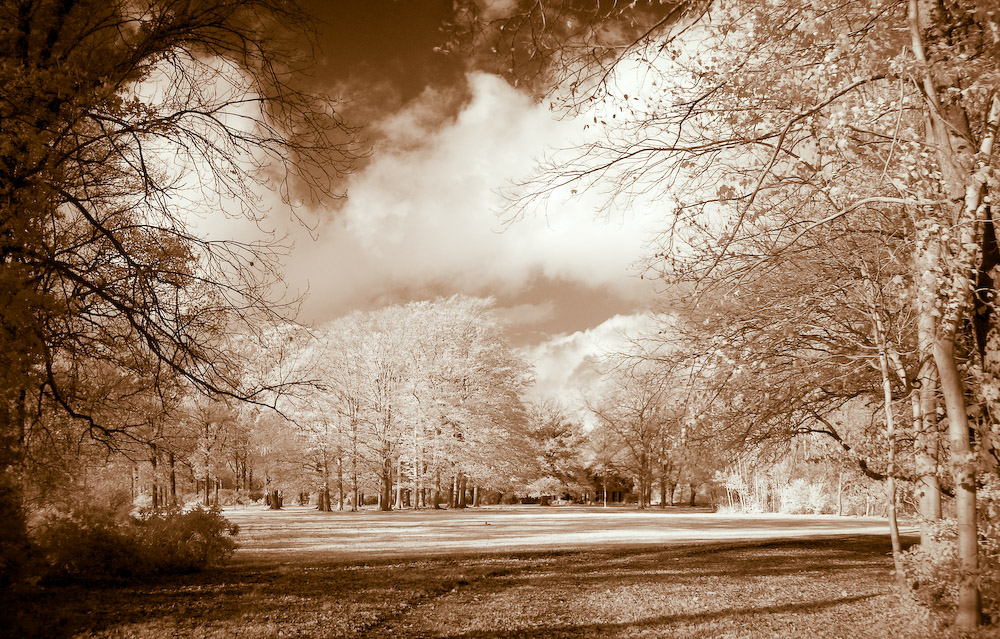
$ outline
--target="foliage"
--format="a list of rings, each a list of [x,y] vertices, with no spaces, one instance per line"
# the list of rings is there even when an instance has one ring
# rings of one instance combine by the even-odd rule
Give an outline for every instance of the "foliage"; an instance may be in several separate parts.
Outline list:
[[[226,520],[217,509],[205,510],[199,507],[186,512],[176,508],[160,511],[144,511],[135,517],[124,517],[114,507],[89,504],[66,514],[56,513],[49,516],[35,533],[35,542],[46,558],[49,565],[48,579],[55,581],[109,581],[142,580],[160,575],[195,571],[223,563],[234,551],[237,543],[231,538],[237,534],[238,528]]]
[[[581,426],[568,418],[565,408],[551,401],[530,405],[528,411],[528,422],[520,436],[524,438],[526,446],[531,452],[531,456],[525,459],[525,467],[518,473],[528,482],[525,489],[530,497],[547,496],[561,498],[566,492],[579,499],[589,489],[583,456],[585,441]]]
[[[931,612],[934,617],[944,619],[954,614],[960,580],[964,577],[958,550],[957,527],[954,519],[944,519],[934,523],[929,541],[915,546],[904,553],[904,575],[914,601]],[[979,562],[978,580],[984,610],[994,618],[1000,618],[1000,480],[994,475],[987,477],[977,493],[978,498]]]

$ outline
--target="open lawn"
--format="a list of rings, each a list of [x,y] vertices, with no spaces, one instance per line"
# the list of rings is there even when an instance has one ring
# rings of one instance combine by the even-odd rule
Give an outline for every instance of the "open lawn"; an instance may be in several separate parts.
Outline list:
[[[150,585],[95,589],[65,588],[51,591],[36,602],[47,618],[39,620],[54,636],[137,638],[201,637],[425,637],[499,639],[557,637],[914,638],[933,636],[898,607],[891,583],[889,547],[882,520],[823,517],[726,517],[707,513],[525,507],[451,512],[321,513],[301,507],[274,512],[251,508],[225,513],[242,526],[242,548],[228,567],[166,580]]]

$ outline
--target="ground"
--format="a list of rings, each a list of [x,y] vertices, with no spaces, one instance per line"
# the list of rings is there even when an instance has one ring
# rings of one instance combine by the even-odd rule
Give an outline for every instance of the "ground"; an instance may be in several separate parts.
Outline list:
[[[198,574],[170,578],[150,585],[93,589],[65,588],[49,592],[38,604],[50,617],[39,627],[56,636],[126,638],[421,637],[498,639],[560,637],[900,638],[917,639],[933,635],[899,604],[893,591],[886,522],[875,519],[820,517],[725,516],[684,511],[519,507],[436,512],[321,513],[302,507],[277,512],[254,509],[228,510],[226,516],[241,525],[241,548],[228,566]]]

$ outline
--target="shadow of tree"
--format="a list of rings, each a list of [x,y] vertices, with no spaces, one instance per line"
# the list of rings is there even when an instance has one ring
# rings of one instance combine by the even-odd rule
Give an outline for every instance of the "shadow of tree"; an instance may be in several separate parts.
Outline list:
[[[853,596],[753,607],[719,607],[712,611],[655,616],[648,619],[608,624],[581,622],[504,630],[449,634],[443,626],[437,635],[405,624],[418,611],[453,593],[490,593],[527,587],[539,591],[632,586],[653,588],[660,584],[697,585],[698,580],[716,578],[749,581],[797,574],[813,579],[888,581],[888,542],[883,536],[868,537],[669,546],[547,552],[493,553],[382,559],[364,562],[339,561],[310,564],[243,563],[196,574],[166,578],[155,584],[91,587],[73,586],[51,589],[29,604],[27,613],[41,615],[37,636],[60,638],[74,635],[119,636],[123,627],[155,620],[178,628],[177,636],[198,636],[197,628],[231,629],[259,620],[292,626],[316,619],[316,608],[334,609],[339,623],[351,631],[329,636],[460,637],[487,638],[597,636],[749,614],[763,615],[814,611],[880,596],[870,591]],[[302,636],[326,636],[319,625],[316,633]]]
[[[879,593],[808,602],[748,608],[733,608],[707,612],[659,616],[637,621],[617,623],[587,624],[526,628],[507,631],[476,631],[467,633],[435,635],[435,639],[541,639],[567,637],[600,636],[604,634],[616,634],[628,630],[640,630],[658,628],[675,624],[696,621],[702,622],[729,617],[752,614],[761,615],[810,612],[883,596]]]

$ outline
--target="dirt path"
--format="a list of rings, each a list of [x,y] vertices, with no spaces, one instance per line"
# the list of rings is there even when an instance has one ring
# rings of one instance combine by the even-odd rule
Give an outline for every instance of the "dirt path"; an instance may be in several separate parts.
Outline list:
[[[438,554],[468,551],[490,552],[621,547],[713,541],[741,541],[848,535],[888,535],[888,527],[884,519],[826,516],[726,515],[688,510],[636,510],[571,507],[540,508],[527,506],[431,511],[398,511],[387,513],[375,511],[321,513],[310,507],[289,507],[277,512],[255,507],[226,509],[225,516],[241,526],[239,560],[265,559],[283,561],[337,560]]]

